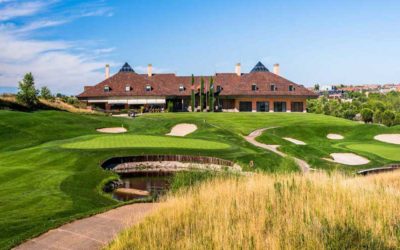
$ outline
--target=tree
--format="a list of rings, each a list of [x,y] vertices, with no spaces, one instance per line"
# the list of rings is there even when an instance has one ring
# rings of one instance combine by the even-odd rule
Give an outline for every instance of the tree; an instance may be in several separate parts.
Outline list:
[[[194,90],[195,86],[194,87],[195,81],[193,73],[192,75],[192,79],[191,94],[191,111],[194,112],[195,108],[195,94]]]
[[[375,111],[376,110],[380,110],[378,111],[384,112],[386,108],[384,103],[380,101],[376,101],[374,104]]]
[[[49,88],[45,86],[43,86],[40,91],[40,97],[46,100],[50,100],[54,99],[54,98]]]
[[[394,126],[399,125],[400,125],[400,112],[398,112],[395,117],[394,123],[393,124]]]
[[[209,89],[209,103],[210,111],[213,112],[214,112],[214,88],[213,77],[210,78]]]
[[[38,92],[35,88],[34,83],[34,78],[32,74],[33,73],[26,73],[23,80],[19,82],[19,92],[18,92],[16,97],[18,102],[19,102],[26,105],[30,108],[34,107],[37,104],[38,100],[37,95],[38,97]]]
[[[202,76],[201,78],[200,93],[200,111],[203,112],[203,103],[204,105],[203,101],[204,102],[203,98],[204,100],[204,80]]]
[[[373,122],[375,123],[379,123],[379,125],[382,121],[382,112],[380,110],[376,110],[374,113],[373,118]]]
[[[174,105],[172,101],[169,101],[167,104],[167,112],[173,112]]]
[[[319,84],[315,84],[314,87],[314,89],[315,91],[319,91],[320,89],[320,85]]]
[[[383,112],[382,117],[382,124],[383,124],[389,127],[394,125],[395,117],[396,115],[393,111],[387,110]]]
[[[374,114],[372,110],[368,108],[365,108],[361,110],[361,115],[362,119],[365,123],[369,123],[373,121],[373,116]]]

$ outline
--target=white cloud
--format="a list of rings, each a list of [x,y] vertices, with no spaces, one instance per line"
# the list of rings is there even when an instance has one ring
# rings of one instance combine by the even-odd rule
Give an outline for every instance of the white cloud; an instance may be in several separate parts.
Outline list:
[[[110,10],[102,6],[93,8],[89,7],[83,8],[78,12],[70,13],[66,16],[64,12],[58,17],[56,12],[52,14],[52,18],[44,19],[41,17],[36,17],[35,14],[46,11],[49,5],[56,1],[35,1],[20,3],[8,0],[0,0],[0,3],[5,3],[6,7],[0,8],[0,86],[16,86],[26,72],[32,72],[35,78],[37,87],[48,86],[54,92],[60,92],[68,94],[76,94],[82,91],[84,85],[91,85],[101,81],[104,77],[104,65],[108,63],[115,64],[114,62],[100,59],[107,57],[108,54],[114,51],[114,48],[98,48],[97,46],[89,45],[90,41],[65,41],[61,40],[58,41],[29,38],[38,30],[61,25],[76,20],[77,18],[98,15],[108,15]],[[32,16],[29,23],[20,24],[8,22],[22,16]],[[86,43],[89,44],[82,50],[82,45]]]
[[[33,1],[31,2],[12,2],[4,7],[0,9],[0,21],[5,21],[13,19],[17,17],[28,16],[30,16],[39,12],[44,9],[44,7],[52,3],[54,1]],[[8,1],[3,1],[3,3],[10,2]]]
[[[38,21],[35,21],[26,25],[21,27],[14,30],[14,33],[24,33],[34,31],[40,29],[57,26],[67,23],[70,20],[42,20]]]
[[[76,54],[69,52],[70,44],[63,42],[54,42],[34,40],[20,40],[19,38],[5,35],[0,35],[0,86],[16,86],[26,72],[32,72],[36,79],[37,86],[49,86],[54,92],[58,91],[71,94],[79,93],[85,85],[96,83],[103,79],[104,75],[102,69],[106,63],[114,63],[109,61],[96,60],[91,54]]]

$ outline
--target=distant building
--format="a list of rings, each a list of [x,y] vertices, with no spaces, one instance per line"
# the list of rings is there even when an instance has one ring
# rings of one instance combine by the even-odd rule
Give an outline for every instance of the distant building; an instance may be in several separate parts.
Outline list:
[[[79,99],[86,102],[91,108],[100,108],[109,111],[121,109],[136,109],[142,107],[150,109],[162,110],[166,108],[167,103],[172,102],[174,111],[191,111],[191,93],[194,89],[195,97],[195,108],[200,110],[200,106],[207,108],[206,97],[210,90],[209,85],[210,76],[204,76],[204,93],[206,93],[203,103],[200,103],[200,86],[201,76],[195,76],[193,87],[191,76],[177,76],[171,73],[163,74],[153,74],[152,65],[148,65],[148,74],[137,74],[126,62],[118,73],[110,77],[109,65],[106,66],[106,79],[94,86],[84,86],[84,92],[78,95]],[[213,76],[214,82],[213,88],[216,109],[222,111],[265,112],[306,112],[306,99],[311,98],[317,98],[318,95],[302,86],[279,76],[279,64],[274,65],[274,73],[271,72],[259,61],[249,73],[241,73],[241,64],[236,64],[235,73],[217,73]]]

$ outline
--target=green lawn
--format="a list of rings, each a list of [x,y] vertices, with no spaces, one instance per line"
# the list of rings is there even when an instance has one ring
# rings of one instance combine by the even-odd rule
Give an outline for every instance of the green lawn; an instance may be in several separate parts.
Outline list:
[[[123,135],[95,136],[80,138],[80,141],[68,143],[62,145],[63,148],[87,149],[126,148],[162,148],[185,149],[204,149],[211,150],[226,149],[230,147],[228,144],[212,141],[208,141],[200,139],[179,138],[175,137],[167,136],[134,135],[130,134],[121,134]]]
[[[366,167],[349,167],[322,161],[320,157],[327,157],[332,152],[354,152],[369,158],[371,162],[367,167],[375,167],[399,160],[392,157],[400,147],[395,145],[386,145],[371,139],[378,133],[400,133],[400,127],[388,128],[372,125],[365,125],[333,117],[311,114],[263,113],[179,113],[153,114],[133,119],[113,118],[104,116],[82,115],[56,111],[41,111],[28,113],[0,110],[0,249],[7,249],[25,240],[71,220],[111,208],[122,204],[101,193],[102,182],[110,178],[116,178],[112,173],[102,170],[99,163],[112,156],[151,154],[184,154],[212,156],[234,161],[248,169],[249,162],[253,160],[255,169],[272,172],[298,171],[292,160],[282,158],[275,154],[255,147],[243,140],[242,135],[246,135],[256,129],[267,127],[278,127],[263,134],[259,140],[268,143],[272,142],[282,145],[282,151],[305,160],[315,167],[329,170],[336,169],[351,171]],[[180,138],[165,136],[173,126],[179,123],[194,123],[200,129],[184,138]],[[122,126],[128,128],[128,133],[121,135],[107,135],[96,132],[96,128]],[[380,145],[387,154],[375,150],[369,151],[364,148],[346,148],[354,144]],[[346,138],[342,141],[330,141],[325,138],[327,132],[343,134]],[[298,146],[281,139],[282,136],[291,137],[307,142],[308,146]]]
[[[396,145],[372,144],[350,144],[345,146],[347,147],[347,148],[355,150],[372,154],[385,158],[389,160],[396,161],[400,162],[400,147]]]

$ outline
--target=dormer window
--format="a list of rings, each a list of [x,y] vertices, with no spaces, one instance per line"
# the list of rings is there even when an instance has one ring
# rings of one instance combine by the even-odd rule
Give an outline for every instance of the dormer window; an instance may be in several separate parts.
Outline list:
[[[293,85],[289,85],[289,91],[294,91],[294,86]]]
[[[179,91],[181,92],[185,90],[185,88],[183,84],[180,84],[179,87]]]
[[[110,87],[107,85],[105,85],[104,88],[104,92],[109,92],[110,91]]]
[[[148,92],[152,90],[152,89],[151,85],[146,85],[146,91]]]
[[[127,85],[126,84],[125,90],[126,92],[130,92],[132,90],[131,86]]]
[[[216,91],[219,92],[223,91],[222,90],[222,87],[219,85],[217,85]]]
[[[256,83],[252,84],[252,91],[257,91],[258,89],[256,84],[254,84]]]
[[[273,83],[270,87],[271,92],[272,91],[276,91],[277,89],[275,85]]]

